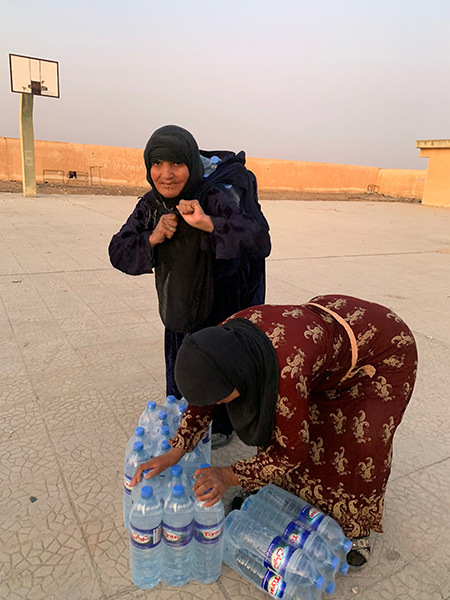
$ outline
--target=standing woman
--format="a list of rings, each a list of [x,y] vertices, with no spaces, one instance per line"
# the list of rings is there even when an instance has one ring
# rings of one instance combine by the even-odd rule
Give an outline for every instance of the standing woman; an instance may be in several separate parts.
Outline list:
[[[197,495],[211,505],[220,499],[229,486],[240,485],[250,493],[269,483],[273,483],[297,495],[334,518],[354,543],[347,559],[351,565],[360,566],[366,562],[370,554],[369,531],[381,532],[385,493],[391,466],[393,436],[411,396],[416,376],[417,354],[414,337],[404,322],[386,307],[348,296],[330,295],[316,297],[308,303],[298,306],[258,306],[239,312],[219,327],[207,328],[186,338],[179,352],[175,369],[177,384],[189,403],[184,419],[167,455],[153,459],[139,468],[132,483],[138,480],[143,469],[153,467],[152,477],[177,461],[195,446],[209,422],[212,408],[218,403],[225,404],[237,434],[246,445],[259,447],[257,455],[227,467],[203,469],[194,487]]]
[[[188,131],[172,124],[156,130],[150,138],[144,152],[147,177],[152,189],[141,198],[125,224],[112,239],[109,248],[110,260],[114,267],[130,275],[137,275],[154,272],[161,319],[165,326],[164,344],[166,368],[166,393],[181,397],[173,373],[176,356],[185,335],[219,323],[232,314],[244,308],[265,302],[265,260],[271,249],[268,224],[256,199],[256,178],[245,167],[245,153],[221,152],[221,169],[224,174],[224,183],[238,186],[243,191],[239,204],[211,183],[212,178],[203,178],[204,170],[197,143]],[[231,435],[232,429],[226,410],[222,410],[222,415],[216,413],[213,425],[213,436],[225,442]]]

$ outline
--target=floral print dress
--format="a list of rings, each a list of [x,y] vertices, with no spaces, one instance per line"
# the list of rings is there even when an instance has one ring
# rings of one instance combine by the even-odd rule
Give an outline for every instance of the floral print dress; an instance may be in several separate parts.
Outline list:
[[[254,491],[269,483],[274,483],[301,497],[333,517],[349,537],[367,536],[370,531],[382,532],[382,518],[386,486],[392,462],[393,436],[412,394],[417,370],[417,352],[414,337],[404,322],[393,312],[383,306],[348,296],[327,295],[310,300],[338,314],[350,327],[357,347],[357,362],[349,377],[345,378],[352,364],[352,349],[349,334],[335,317],[315,306],[256,306],[242,311],[229,318],[248,318],[269,337],[277,354],[279,365],[278,399],[272,438],[267,446],[259,448],[256,456],[237,462],[231,467],[246,491]],[[190,406],[171,445],[191,451],[210,422],[214,408]]]

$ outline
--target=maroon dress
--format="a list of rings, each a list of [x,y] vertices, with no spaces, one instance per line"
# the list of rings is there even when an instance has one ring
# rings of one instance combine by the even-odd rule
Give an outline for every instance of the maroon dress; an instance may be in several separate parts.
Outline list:
[[[417,372],[417,352],[414,337],[404,322],[386,307],[347,296],[330,295],[317,297],[310,301],[330,309],[351,328],[350,333],[330,314],[315,306],[256,306],[237,313],[230,318],[248,318],[269,337],[277,354],[279,369],[278,397],[272,438],[267,446],[259,448],[256,456],[237,462],[231,467],[246,491],[253,491],[271,482],[303,498],[333,517],[349,537],[367,536],[370,531],[382,532],[382,517],[386,485],[391,469],[393,436],[411,396]],[[172,446],[192,450],[210,421],[213,407],[198,407],[190,406],[176,435],[171,442]],[[357,350],[356,366],[352,371],[352,334]]]

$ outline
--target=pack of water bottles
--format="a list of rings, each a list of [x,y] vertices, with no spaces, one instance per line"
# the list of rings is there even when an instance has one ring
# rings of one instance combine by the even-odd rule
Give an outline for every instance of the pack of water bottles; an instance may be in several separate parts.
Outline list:
[[[346,557],[351,547],[351,541],[346,538],[336,521],[296,496],[272,484],[269,484],[245,500],[240,510],[234,510],[228,516],[225,523],[225,533],[224,562],[254,585],[272,596],[289,600],[320,600],[322,593],[332,594],[336,587],[335,580],[336,574],[346,575],[349,568]]]
[[[150,400],[139,420],[139,425],[127,444],[125,453],[123,506],[124,524],[130,535],[130,562],[133,582],[142,589],[152,589],[162,580],[171,586],[182,586],[192,580],[202,583],[213,583],[221,573],[223,550],[224,507],[221,501],[210,507],[205,507],[205,503],[197,500],[193,491],[194,475],[198,468],[209,467],[211,452],[211,432],[210,428],[193,451],[185,455],[178,464],[148,480],[143,477],[137,485],[131,488],[130,483],[139,465],[146,462],[151,458],[166,453],[170,448],[169,439],[175,435],[186,407],[186,402],[169,395],[162,408]]]

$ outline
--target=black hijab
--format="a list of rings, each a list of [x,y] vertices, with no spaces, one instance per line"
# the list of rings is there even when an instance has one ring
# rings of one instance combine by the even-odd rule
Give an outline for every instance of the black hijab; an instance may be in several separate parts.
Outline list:
[[[165,326],[172,331],[182,333],[194,331],[202,325],[210,314],[213,303],[213,282],[211,257],[202,247],[201,240],[203,232],[187,224],[178,213],[178,225],[174,236],[153,248],[153,252],[160,316]],[[204,170],[196,140],[189,131],[174,125],[166,125],[153,132],[144,151],[144,159],[147,171],[147,178],[152,188],[148,202],[150,209],[155,215],[155,226],[164,213],[177,213],[176,207],[180,199],[199,199]],[[189,178],[181,193],[175,198],[165,198],[158,192],[151,177],[151,165],[156,160],[181,162],[187,165],[189,172]]]
[[[147,179],[151,186],[154,194],[159,200],[163,200],[168,206],[175,206],[180,199],[193,199],[197,189],[202,182],[204,172],[204,168],[201,160],[197,143],[195,139],[190,132],[176,125],[168,125],[160,128],[155,131],[150,138],[144,150],[144,159],[147,171]],[[151,177],[151,165],[155,160],[181,162],[186,164],[189,170],[189,178],[181,193],[175,198],[165,199],[157,190]]]
[[[186,337],[178,351],[175,367],[175,379],[178,388],[189,403],[195,406],[207,406],[212,405],[225,398],[236,388],[241,395],[226,405],[231,422],[239,438],[247,445],[266,446],[269,442],[272,434],[277,400],[279,371],[277,355],[268,337],[256,326],[246,319],[234,319],[219,327],[209,327]]]

